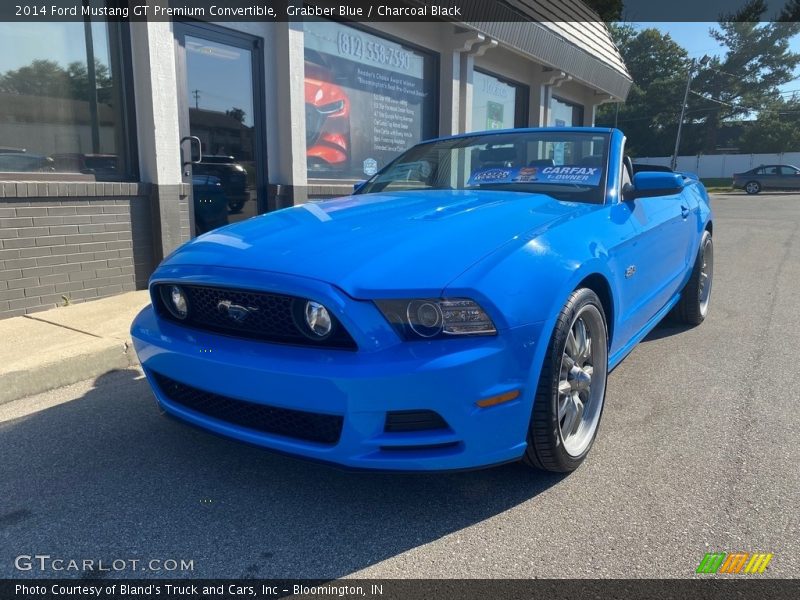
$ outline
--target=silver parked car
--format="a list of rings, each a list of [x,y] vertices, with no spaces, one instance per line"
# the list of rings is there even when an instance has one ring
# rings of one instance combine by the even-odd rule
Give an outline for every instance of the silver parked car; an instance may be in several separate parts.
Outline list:
[[[757,194],[763,190],[770,189],[791,190],[800,189],[800,168],[789,165],[763,165],[742,173],[734,173],[733,178],[733,188],[742,189],[748,194]]]

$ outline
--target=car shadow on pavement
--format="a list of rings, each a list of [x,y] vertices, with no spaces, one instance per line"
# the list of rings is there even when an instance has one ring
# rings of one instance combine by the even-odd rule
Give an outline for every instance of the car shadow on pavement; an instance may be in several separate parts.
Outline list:
[[[518,463],[480,471],[443,474],[384,474],[351,472],[289,458],[208,434],[161,416],[146,382],[135,369],[110,373],[97,379],[94,388],[82,397],[0,423],[0,478],[5,492],[0,496],[0,539],[4,539],[5,556],[0,556],[0,577],[81,575],[73,573],[18,572],[12,567],[15,555],[44,553],[69,559],[193,560],[192,572],[138,571],[124,570],[118,575],[129,577],[333,578],[344,576],[490,518],[523,503],[562,481],[564,476],[530,471]]]
[[[676,335],[679,335],[689,330],[694,328],[693,326],[673,321],[668,316],[655,327],[641,342],[644,343],[658,340]]]

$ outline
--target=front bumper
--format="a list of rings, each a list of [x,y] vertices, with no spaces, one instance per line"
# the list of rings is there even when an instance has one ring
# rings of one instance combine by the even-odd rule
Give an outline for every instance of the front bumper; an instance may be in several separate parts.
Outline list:
[[[158,318],[153,308],[148,306],[135,319],[131,331],[136,352],[161,407],[170,415],[219,434],[282,452],[355,468],[412,471],[474,468],[515,460],[523,455],[538,369],[531,368],[537,361],[541,324],[505,329],[496,336],[413,343],[393,342],[376,333],[377,349],[349,351],[289,346],[242,339],[191,329]],[[340,435],[337,443],[324,444],[258,431],[198,412],[172,401],[156,381],[157,374],[215,395],[274,407],[344,417]],[[398,432],[384,430],[388,411],[431,410],[442,416],[448,427],[420,431]],[[514,390],[521,392],[516,399],[488,408],[477,407],[476,401]]]

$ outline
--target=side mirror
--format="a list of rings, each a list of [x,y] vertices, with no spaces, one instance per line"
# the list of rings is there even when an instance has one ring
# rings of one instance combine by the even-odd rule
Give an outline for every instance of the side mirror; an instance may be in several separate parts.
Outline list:
[[[359,191],[367,182],[367,180],[359,180],[354,183],[353,188],[353,192],[355,193]]]
[[[635,198],[662,196],[676,194],[680,192],[684,186],[684,178],[682,174],[669,172],[651,171],[642,171],[635,174],[633,178],[633,185],[627,184],[622,189],[623,200],[629,200]]]

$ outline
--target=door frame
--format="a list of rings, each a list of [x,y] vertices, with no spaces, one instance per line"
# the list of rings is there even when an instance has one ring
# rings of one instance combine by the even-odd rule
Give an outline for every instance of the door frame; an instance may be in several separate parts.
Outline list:
[[[191,135],[189,117],[188,75],[186,61],[185,39],[187,35],[251,51],[251,75],[253,100],[254,162],[256,166],[256,205],[257,215],[268,211],[267,193],[268,175],[265,116],[266,112],[265,85],[264,40],[260,37],[205,22],[183,21],[172,23],[173,31],[176,67],[178,120],[179,124],[179,140]],[[189,217],[191,238],[196,236],[191,176],[192,172],[190,164],[185,172],[182,164],[181,178],[189,187]]]

